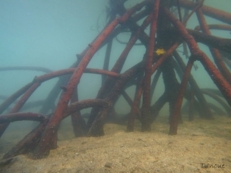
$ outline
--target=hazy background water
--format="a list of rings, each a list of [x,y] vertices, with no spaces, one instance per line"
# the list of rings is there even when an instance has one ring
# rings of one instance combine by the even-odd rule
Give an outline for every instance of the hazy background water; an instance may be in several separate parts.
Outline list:
[[[106,12],[107,0],[0,0],[0,67],[13,66],[36,66],[48,68],[52,70],[58,70],[70,67],[76,60],[76,54],[81,53],[88,45],[99,33],[106,23]],[[6,72],[1,72],[0,79],[0,91],[2,95],[9,96],[29,82],[36,76],[39,76],[45,73],[33,71],[8,71]],[[101,83],[101,79],[100,75],[84,74],[79,85],[80,96],[80,100],[91,98],[95,98]],[[208,76],[203,67],[197,61],[198,71],[192,70],[194,77],[202,88],[209,87],[216,87]],[[47,95],[57,79],[53,79],[43,84],[32,96],[30,100],[37,100],[44,99]],[[141,60],[145,51],[144,47],[135,47],[130,53],[124,69],[126,69]],[[205,4],[221,9],[225,11],[229,12],[230,8],[230,0],[205,0]],[[89,67],[98,68],[102,69],[105,50],[104,48],[97,52],[88,66]],[[112,59],[110,63],[110,69],[125,46],[114,41],[112,53]],[[131,109],[121,97],[116,106],[118,113],[126,113]],[[163,93],[163,85],[161,78],[152,101],[154,101]],[[187,27],[193,28],[198,25],[195,15],[189,21]],[[228,38],[231,36],[229,32],[223,32],[212,31],[213,34]],[[142,0],[130,1],[126,4],[127,8]],[[133,98],[135,86],[126,91]],[[207,47],[200,44],[201,48],[211,57]],[[124,40],[129,39],[129,35],[123,34],[118,37]],[[218,22],[207,17],[207,22],[212,24]]]

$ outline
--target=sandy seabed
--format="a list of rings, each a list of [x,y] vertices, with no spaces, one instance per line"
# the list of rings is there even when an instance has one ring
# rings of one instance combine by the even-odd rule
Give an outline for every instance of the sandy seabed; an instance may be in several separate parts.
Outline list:
[[[220,116],[212,120],[195,119],[194,121],[190,122],[186,120],[178,127],[178,135],[174,136],[168,135],[169,126],[166,118],[160,117],[153,123],[152,131],[145,133],[139,132],[140,124],[136,121],[136,131],[129,133],[125,132],[126,127],[121,125],[113,124],[106,124],[104,128],[105,132],[105,136],[99,137],[89,137],[73,138],[71,126],[63,125],[59,133],[58,148],[51,151],[47,158],[39,160],[32,160],[26,156],[20,155],[15,157],[11,163],[0,166],[0,173],[118,173],[200,173],[231,173],[231,118]],[[14,140],[19,136],[17,131],[10,132],[1,139],[0,144],[0,157],[14,145]]]

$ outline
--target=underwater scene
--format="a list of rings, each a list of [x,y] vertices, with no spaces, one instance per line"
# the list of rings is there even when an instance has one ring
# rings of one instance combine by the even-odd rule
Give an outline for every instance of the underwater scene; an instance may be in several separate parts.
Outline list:
[[[67,0],[0,0],[0,173],[231,173],[231,23],[230,0]]]

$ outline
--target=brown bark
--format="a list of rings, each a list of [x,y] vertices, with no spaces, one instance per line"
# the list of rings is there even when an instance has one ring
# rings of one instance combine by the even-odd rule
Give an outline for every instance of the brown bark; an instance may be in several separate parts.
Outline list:
[[[230,24],[231,24],[231,14],[227,12],[214,8],[207,6],[203,5],[201,9],[204,14],[208,16],[216,19],[225,23]],[[180,4],[180,6],[188,9],[193,9],[196,5],[197,7],[197,3],[192,2],[188,0],[179,0]]]
[[[191,88],[195,95],[198,100],[199,104],[198,105],[198,112],[202,118],[208,119],[212,119],[213,117],[212,113],[208,105],[206,100],[203,95],[197,83],[193,77],[194,76],[190,75],[189,80],[189,81]],[[182,59],[176,51],[173,54],[175,58],[180,66],[183,72],[184,70],[185,72],[185,68],[186,68],[184,63]]]
[[[172,114],[170,118],[170,125],[169,134],[172,135],[176,135],[177,133],[178,120],[179,120],[181,105],[182,105],[184,93],[186,89],[188,80],[190,75],[191,69],[193,65],[194,60],[191,56],[186,67],[182,81],[178,92],[177,97],[174,108]]]
[[[226,68],[216,50],[213,54],[220,72],[216,68],[215,66],[203,52],[199,48],[196,41],[201,42],[207,45],[226,52],[227,53],[231,52],[231,40],[217,37],[210,35],[202,13],[213,17],[227,23],[231,23],[231,14],[208,7],[186,0],[179,0],[181,7],[197,10],[201,7],[198,14],[201,27],[206,34],[185,28],[184,24],[175,18],[173,14],[165,7],[171,7],[173,1],[169,0],[164,1],[156,0],[146,0],[127,10],[123,6],[124,0],[120,1],[109,1],[113,3],[114,16],[121,15],[116,19],[111,21],[103,30],[83,52],[77,56],[78,59],[71,68],[53,72],[37,77],[30,83],[18,91],[0,105],[0,114],[4,112],[16,99],[22,96],[14,106],[10,114],[0,116],[0,133],[4,133],[5,125],[13,121],[30,120],[40,121],[40,124],[5,155],[4,158],[8,158],[20,154],[29,154],[33,153],[33,158],[41,158],[47,155],[50,150],[57,147],[57,132],[60,122],[71,114],[75,135],[80,136],[85,135],[88,131],[88,135],[93,136],[100,136],[104,134],[104,124],[107,117],[111,115],[115,104],[121,94],[123,95],[131,107],[129,118],[128,116],[127,131],[133,131],[135,118],[140,119],[142,126],[142,131],[147,131],[151,130],[151,124],[154,120],[165,103],[169,101],[170,109],[170,125],[169,134],[173,135],[177,133],[177,127],[180,116],[180,110],[187,83],[189,81],[192,91],[196,96],[199,103],[195,100],[193,105],[202,112],[202,117],[212,118],[211,112],[199,88],[196,83],[190,75],[190,71],[192,67],[194,60],[200,61],[229,104],[231,106],[231,85],[226,81],[230,81],[230,73]],[[55,101],[62,88],[62,94],[55,109],[50,118],[46,117],[41,114],[31,113],[26,112],[22,114],[18,112],[31,95],[42,82],[52,79],[55,77],[60,77],[60,79],[49,94],[45,103],[49,103],[40,110],[45,112],[54,107]],[[107,75],[103,84],[98,93],[97,99],[92,99],[79,101],[75,92],[79,82],[84,72]],[[172,53],[176,57],[177,53],[175,52],[182,40],[179,35],[186,41],[191,53],[191,57],[188,62],[180,88],[172,64]],[[121,32],[128,28],[132,36],[114,65],[111,71],[108,71],[109,56],[111,47],[110,42]],[[129,53],[139,38],[141,44],[147,48],[146,53],[140,62],[124,72],[120,74]],[[151,106],[151,97],[153,93],[150,88],[151,84],[151,75],[158,69],[162,74],[165,86],[165,90],[161,97]],[[96,51],[109,42],[109,44],[104,63],[104,70],[86,68]],[[92,107],[92,112],[88,122],[88,129],[80,113],[80,109]],[[124,90],[131,85],[137,86],[133,102]],[[154,51],[159,48],[163,48],[167,51],[161,56],[154,55]],[[140,99],[143,93],[143,105],[140,113],[139,105]],[[151,22],[149,37],[144,30]],[[137,21],[144,18],[143,23],[139,26]],[[180,59],[176,62],[184,69]],[[195,97],[191,95],[191,100]],[[137,11],[143,9],[140,13]],[[212,97],[218,100],[214,95]],[[35,69],[40,70],[46,71],[43,69]],[[171,26],[170,22],[175,26]]]
[[[150,27],[150,35],[148,47],[147,52],[147,56],[145,62],[145,73],[143,83],[143,102],[141,114],[141,118],[142,128],[141,126],[142,131],[149,131],[151,130],[150,111],[150,102],[151,104],[150,93],[151,80],[152,70],[152,65],[154,53],[155,40],[155,36],[157,28],[157,21],[158,17],[160,0],[156,0],[154,4],[154,8],[152,14],[152,23]]]
[[[137,80],[136,92],[135,95],[134,100],[132,104],[128,119],[127,127],[127,131],[129,132],[134,131],[134,126],[135,118],[138,117],[140,119],[141,114],[139,109],[139,105],[140,101],[143,91],[142,85],[143,83],[143,79],[142,81],[140,76]]]
[[[151,20],[152,15],[149,15],[144,21],[141,26],[135,31],[131,30],[134,32],[131,37],[129,41],[124,50],[116,62],[111,71],[114,72],[120,73],[126,59],[128,54],[141,34],[142,34],[143,30],[147,27]],[[101,87],[98,93],[97,98],[97,99],[104,98],[106,97],[113,87],[115,83],[115,81],[113,78],[109,77],[107,77],[104,83]],[[88,124],[88,127],[90,127],[94,120],[99,110],[98,108],[93,108],[91,112],[90,117],[87,124]]]
[[[65,110],[73,92],[81,77],[86,67],[94,54],[98,49],[103,42],[112,31],[119,23],[123,23],[124,22],[136,11],[142,8],[144,4],[146,3],[142,2],[131,9],[121,17],[111,22],[99,36],[90,46],[90,49],[88,50],[76,69],[66,87],[66,91],[62,93],[61,97],[58,103],[54,113],[50,119],[50,120],[44,132],[41,140],[38,147],[37,148],[37,157],[43,157],[43,156],[48,154],[50,149],[56,148],[57,146],[57,132],[58,126],[63,117]]]
[[[21,140],[9,151],[3,156],[4,159],[8,158],[13,157],[20,154],[28,154],[34,152],[35,147],[37,146],[45,127],[48,121],[48,119],[46,119],[42,122],[33,130]],[[32,157],[33,157],[33,155],[29,155]]]
[[[225,98],[229,104],[230,106],[231,104],[231,88],[227,81],[224,78],[216,68],[211,61],[199,48],[196,42],[193,37],[189,34],[183,25],[165,8],[164,11],[166,15],[173,24],[179,31],[182,36],[187,43],[189,47],[190,51],[193,56],[194,57],[201,62],[212,79],[222,93]]]
[[[45,120],[45,116],[44,116],[41,114],[29,112],[25,112],[23,113],[13,113],[2,115],[0,117],[0,124],[13,122],[15,121],[30,120],[37,121],[41,122]]]
[[[210,48],[210,50],[213,56],[215,62],[217,66],[221,73],[224,77],[229,83],[230,85],[231,83],[231,75],[230,71],[227,68],[223,61],[221,56],[218,50],[214,48]],[[211,35],[210,31],[205,19],[201,10],[199,9],[197,12],[198,21],[200,22],[200,26],[201,26],[203,32],[208,35]]]

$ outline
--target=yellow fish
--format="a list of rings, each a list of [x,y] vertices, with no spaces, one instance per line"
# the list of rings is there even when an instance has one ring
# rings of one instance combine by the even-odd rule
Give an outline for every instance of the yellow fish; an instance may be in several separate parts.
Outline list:
[[[164,49],[160,48],[159,50],[158,48],[155,52],[158,56],[161,55],[165,54],[166,52]]]

